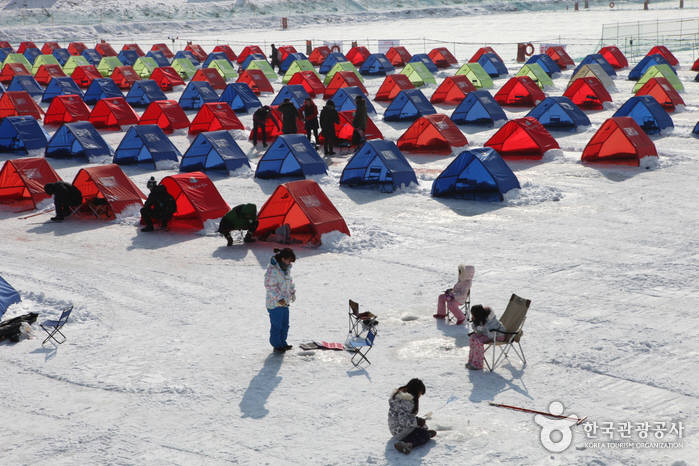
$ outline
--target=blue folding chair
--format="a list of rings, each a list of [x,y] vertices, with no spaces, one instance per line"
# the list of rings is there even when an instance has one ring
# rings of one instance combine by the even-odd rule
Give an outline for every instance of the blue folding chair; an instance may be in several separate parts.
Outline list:
[[[346,345],[350,350],[354,350],[355,352],[351,359],[352,364],[357,368],[365,360],[369,365],[371,364],[366,355],[373,347],[376,334],[376,330],[373,328],[368,331],[366,338],[355,337],[347,341]]]
[[[63,310],[58,320],[47,320],[41,323],[40,326],[49,336],[42,342],[42,345],[50,340],[54,340],[56,343],[61,344],[66,341],[67,338],[60,330],[67,321],[73,309],[73,305],[71,305],[64,310]],[[63,338],[60,341],[54,336],[58,334]]]

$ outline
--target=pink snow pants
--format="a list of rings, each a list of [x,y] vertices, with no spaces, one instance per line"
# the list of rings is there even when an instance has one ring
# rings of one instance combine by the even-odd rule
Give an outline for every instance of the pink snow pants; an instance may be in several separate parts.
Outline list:
[[[462,321],[465,319],[464,315],[459,308],[459,304],[456,300],[452,299],[447,300],[447,294],[442,294],[438,296],[437,314],[441,316],[446,316],[446,306],[449,305],[449,311],[456,317],[457,321]]]
[[[483,369],[484,351],[484,343],[491,341],[486,335],[475,333],[469,337],[469,358],[468,363],[477,369]],[[506,338],[503,336],[498,336],[496,340],[502,341]]]

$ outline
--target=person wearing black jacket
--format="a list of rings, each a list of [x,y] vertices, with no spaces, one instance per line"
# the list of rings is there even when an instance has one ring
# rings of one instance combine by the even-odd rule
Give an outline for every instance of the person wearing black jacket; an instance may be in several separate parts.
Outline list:
[[[324,151],[325,155],[335,155],[334,148],[336,142],[335,124],[339,124],[339,115],[335,108],[335,103],[331,100],[329,100],[321,111],[320,114],[320,123],[322,134],[324,137]]]
[[[280,65],[279,54],[278,50],[275,46],[275,44],[271,44],[271,54],[269,57],[271,60],[271,66],[274,71],[275,68],[279,69]]]
[[[293,134],[298,132],[297,124],[297,119],[299,115],[298,111],[290,99],[286,98],[283,102],[278,108],[279,111],[282,115],[282,134]]]
[[[58,181],[53,183],[49,183],[44,186],[44,190],[46,194],[54,196],[54,203],[56,216],[51,218],[52,221],[59,222],[71,214],[71,207],[76,207],[82,205],[82,194],[78,188],[73,185],[63,181]]]
[[[315,138],[315,146],[318,147],[318,130],[319,126],[318,121],[318,109],[312,99],[306,98],[303,105],[300,109],[304,118],[304,126],[308,140],[311,141],[311,134],[313,134]]]
[[[165,186],[157,184],[154,177],[151,177],[147,184],[148,188],[150,189],[150,193],[141,211],[142,220],[146,226],[140,231],[149,232],[154,230],[153,223],[154,220],[159,221],[161,225],[161,229],[165,230],[169,222],[176,211],[176,201],[167,191]]]
[[[356,96],[355,100],[356,108],[352,123],[354,128],[352,144],[355,145],[361,145],[366,139],[365,135],[367,126],[367,118],[368,120],[366,102],[362,96]]]
[[[268,106],[263,106],[256,110],[253,115],[253,124],[252,137],[253,145],[256,146],[258,138],[258,130],[261,134],[261,138],[263,147],[267,147],[266,136],[266,125],[267,119],[271,117],[271,108]],[[276,126],[276,122],[273,118],[272,120]]]

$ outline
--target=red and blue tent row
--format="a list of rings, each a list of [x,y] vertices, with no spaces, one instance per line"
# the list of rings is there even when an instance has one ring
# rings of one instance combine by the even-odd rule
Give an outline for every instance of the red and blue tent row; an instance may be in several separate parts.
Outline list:
[[[351,48],[345,55],[348,61],[349,61],[354,65],[358,67],[364,63],[364,62],[371,54],[368,49],[364,46],[356,46]]]
[[[212,51],[213,52],[223,52],[231,63],[235,62],[237,58],[237,56],[234,52],[229,45],[223,44],[219,44],[221,45],[216,45]]]
[[[327,166],[316,150],[305,136],[300,134],[283,134],[278,136],[268,148],[264,155],[259,159],[254,177],[264,179],[298,177],[303,178],[314,175],[323,175],[327,173]]]
[[[132,87],[135,83],[141,80],[141,78],[132,66],[117,66],[114,70],[111,75],[111,79],[115,82],[120,89],[128,89]]]
[[[124,44],[122,47],[122,51],[126,51],[128,50],[133,51],[137,53],[139,57],[145,56],[144,52],[138,44],[134,43],[130,43],[128,44]]]
[[[113,81],[109,78],[100,78],[92,81],[92,82],[85,92],[83,99],[86,104],[93,105],[103,98],[118,97],[124,97],[122,93]]]
[[[458,61],[449,50],[445,47],[438,47],[431,50],[428,54],[429,57],[434,63],[438,68],[447,68],[458,63]]]
[[[224,102],[205,103],[190,124],[189,133],[191,135],[209,131],[228,130],[237,129],[242,130],[246,129],[237,117],[230,105]]]
[[[534,107],[544,100],[546,96],[536,83],[529,76],[516,76],[509,79],[495,95],[494,98],[497,103],[502,106],[525,107]]]
[[[648,166],[653,164],[652,160],[656,161],[658,156],[656,148],[653,142],[631,117],[612,117],[604,122],[590,140],[583,151],[581,158],[582,162],[619,165]]]
[[[350,159],[343,170],[340,180],[341,185],[352,187],[364,187],[375,188],[383,192],[393,192],[400,187],[418,183],[416,176],[414,171],[394,142],[382,140],[374,140],[365,142],[360,148]]]
[[[250,167],[249,160],[235,141],[229,132],[223,131],[212,131],[198,134],[182,158],[180,164],[180,171],[188,172],[193,171],[224,171],[229,174],[234,171],[244,166]]]
[[[650,79],[636,92],[635,96],[646,95],[650,95],[668,112],[674,112],[677,106],[684,106],[685,104],[682,98],[669,81],[663,77],[655,77]]]
[[[45,157],[62,158],[82,158],[89,162],[100,163],[107,159],[111,160],[114,152],[91,123],[83,121],[78,122],[66,123],[59,128],[48,141],[45,152]]]
[[[386,54],[387,59],[389,60],[394,67],[401,67],[406,65],[410,60],[412,56],[405,47],[401,46],[394,46],[389,48]]]
[[[222,90],[226,88],[226,82],[218,71],[214,68],[202,68],[197,70],[193,77],[191,81],[203,81],[209,83],[212,88],[215,89]]]
[[[488,46],[484,46],[484,47],[479,48],[469,60],[469,63],[474,63],[478,62],[482,55],[489,53],[495,54],[502,61],[501,57],[495,51],[492,47]]]
[[[167,97],[158,85],[154,80],[138,80],[133,86],[126,95],[125,100],[133,107],[146,107],[153,102],[161,100],[167,100]]]
[[[275,91],[262,70],[254,69],[249,69],[241,72],[236,82],[246,83],[256,95],[260,95],[262,93],[272,93]]]
[[[280,63],[285,61],[288,57],[291,54],[298,53],[294,46],[290,45],[282,45],[277,48],[277,49],[280,56]]]
[[[321,244],[322,235],[329,232],[338,231],[350,236],[350,232],[342,216],[316,182],[312,180],[298,180],[279,185],[261,208],[258,214],[258,226],[254,234],[259,239],[264,240],[279,227],[285,224],[289,226],[291,239],[302,243]]]
[[[106,203],[108,208],[104,214],[109,218],[113,218],[131,206],[139,207],[143,205],[143,200],[147,198],[117,164],[108,164],[83,168],[77,173],[72,183],[82,193],[83,205],[102,203]]]
[[[174,56],[173,52],[170,49],[165,43],[156,43],[151,47],[151,51],[157,51],[163,53],[168,59],[172,59]]]
[[[219,218],[226,214],[230,209],[214,184],[205,173],[197,171],[188,173],[177,174],[163,178],[160,183],[176,201],[176,211],[168,225],[173,229],[192,229],[199,230],[203,228],[206,221]]]
[[[669,66],[674,67],[679,65],[679,61],[671,52],[666,46],[660,45],[652,47],[646,55],[646,56],[650,56],[654,54],[658,54],[662,55],[664,59],[668,62]]]
[[[138,124],[139,120],[138,116],[123,97],[114,97],[99,100],[92,109],[89,120],[96,128],[102,128],[116,130],[120,130],[122,126]]]
[[[85,88],[89,87],[93,80],[104,78],[94,65],[82,65],[76,67],[74,71],[72,72],[71,77],[79,86]]]
[[[451,154],[453,147],[460,147],[468,145],[467,139],[459,129],[451,120],[448,116],[441,114],[433,114],[423,116],[416,120],[401,136],[396,143],[398,148],[403,151],[437,154]]]
[[[63,71],[60,65],[52,64],[45,64],[41,65],[34,76],[35,79],[39,84],[46,85],[55,77],[66,77],[66,75]]]
[[[580,126],[590,126],[590,120],[569,98],[562,96],[556,96],[554,97],[548,97],[529,112],[526,116],[536,118],[546,129],[565,130],[575,130]]]
[[[355,147],[352,143],[354,131],[353,120],[355,112],[354,110],[344,111],[338,112],[339,122],[334,125],[336,135],[337,145],[341,147]],[[383,135],[373,121],[369,118],[367,118],[367,127],[365,133],[365,139],[369,140],[378,139],[383,139]],[[324,143],[325,138],[321,131],[319,135],[319,143]]]
[[[41,100],[42,103],[51,102],[56,97],[60,95],[75,95],[83,99],[83,92],[71,78],[66,76],[53,78],[50,82],[43,93]]]
[[[27,70],[25,66],[21,63],[7,63],[2,67],[2,71],[0,73],[0,83],[6,84],[11,82],[15,76],[23,75],[24,76],[31,76],[31,72]]]
[[[386,109],[383,116],[383,121],[412,121],[418,119],[420,116],[437,113],[432,105],[422,93],[419,89],[408,89],[400,92]]]
[[[71,55],[77,56],[81,55],[83,51],[87,49],[87,46],[82,42],[73,42],[69,43],[68,48],[67,48]]]
[[[408,89],[414,89],[415,87],[407,76],[399,73],[386,76],[383,82],[379,88],[374,99],[376,101],[391,101],[398,95],[400,91]]]
[[[270,106],[271,110],[265,123],[265,129],[266,139],[268,143],[275,140],[283,132],[281,131],[282,125],[282,117],[276,106]],[[300,116],[297,116],[296,123],[297,133],[305,135],[304,123]],[[258,130],[257,141],[262,140],[262,133]],[[253,134],[252,129],[249,135],[249,140],[252,140]]]
[[[28,210],[35,209],[38,203],[52,197],[44,192],[44,184],[62,180],[44,157],[30,157],[24,158],[7,160],[0,171],[0,203],[10,203],[29,204]]]
[[[55,50],[61,47],[58,43],[59,42],[51,41],[47,41],[42,45],[41,49],[41,53],[44,54],[48,55],[52,54],[54,50]]]
[[[265,54],[263,50],[259,46],[255,45],[249,45],[244,47],[240,54],[238,55],[237,60],[238,64],[242,64],[249,55],[257,53],[264,56]]]
[[[24,41],[19,44],[17,51],[17,53],[22,54],[28,49],[33,48],[38,48],[36,44],[32,41]]]
[[[478,90],[471,82],[467,76],[463,75],[452,76],[446,77],[431,96],[430,101],[432,104],[438,103],[446,105],[457,105],[471,92]]]
[[[599,79],[593,76],[576,78],[566,90],[563,96],[568,98],[581,109],[596,110],[600,110],[604,108],[604,102],[612,102],[611,96]]]
[[[219,101],[227,103],[235,112],[246,113],[251,110],[262,106],[261,102],[246,83],[230,83],[219,98]]]
[[[53,98],[48,108],[44,117],[44,125],[59,125],[70,122],[79,121],[88,121],[90,117],[90,110],[79,95],[60,95]]]
[[[11,116],[28,115],[38,120],[40,119],[44,113],[42,109],[38,106],[29,93],[25,91],[9,91],[9,90],[0,96],[0,118]]]
[[[547,151],[554,149],[559,149],[558,143],[550,134],[543,125],[533,118],[528,117],[510,120],[491,137],[483,146],[494,148],[503,158],[507,159],[540,160]]]
[[[327,57],[331,52],[330,47],[324,45],[314,48],[308,58],[309,61],[315,66],[320,66]]]
[[[130,164],[147,163],[151,165],[156,169],[166,169],[175,167],[179,162],[181,155],[179,151],[157,125],[138,125],[132,127],[126,132],[114,154],[113,163],[120,164]]]
[[[606,46],[601,48],[597,53],[603,56],[612,67],[616,69],[621,69],[625,68],[629,66],[627,59],[621,51],[617,46],[612,45],[610,46]]]
[[[170,91],[177,86],[185,86],[185,82],[176,70],[169,66],[156,68],[151,75],[150,78],[158,83],[159,87],[164,91]]]
[[[21,154],[26,154],[31,151],[42,150],[47,146],[48,135],[44,130],[36,119],[31,116],[8,116],[0,120],[0,152],[5,152]]]
[[[205,51],[199,44],[194,44],[190,42],[185,48],[185,51],[191,52],[200,63],[206,60],[208,54]]]
[[[368,95],[368,92],[363,84],[354,72],[350,71],[337,71],[326,87],[323,98],[327,100],[333,97],[337,90],[343,87],[350,87],[354,86],[359,87],[364,95]]]
[[[575,63],[565,50],[564,46],[550,46],[545,49],[545,53],[554,60],[559,67],[563,70],[567,69],[569,67],[574,67]]]
[[[118,54],[108,42],[102,40],[101,42],[95,45],[95,50],[103,57],[114,56],[115,58]]]
[[[179,104],[184,110],[197,110],[202,107],[205,103],[216,102],[218,101],[219,97],[215,90],[211,87],[209,83],[205,81],[190,81],[180,97]]]
[[[639,96],[634,96],[630,98],[614,113],[613,117],[624,116],[631,116],[647,135],[657,134],[670,129],[675,128],[672,119],[662,106],[658,103],[656,99],[648,95],[643,95]]]
[[[147,125],[154,124],[160,127],[166,133],[170,133],[176,130],[181,129],[189,128],[190,122],[184,111],[175,100],[161,100],[152,102],[146,109],[139,120],[139,125]]]
[[[305,71],[299,71],[294,74],[287,84],[290,85],[302,85],[306,91],[311,97],[322,96],[325,91],[325,87],[319,77],[314,71],[307,70]]]

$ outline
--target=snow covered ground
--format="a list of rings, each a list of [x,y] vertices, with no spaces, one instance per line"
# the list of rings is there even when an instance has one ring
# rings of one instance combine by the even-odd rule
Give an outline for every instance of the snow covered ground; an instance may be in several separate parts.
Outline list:
[[[660,157],[656,170],[593,167],[579,164],[580,154],[598,127],[632,94],[625,70],[618,74],[612,108],[588,114],[593,126],[577,133],[553,133],[563,151],[538,163],[510,163],[523,188],[503,204],[431,199],[431,182],[455,156],[407,155],[421,183],[392,194],[338,187],[346,156],[332,159],[329,175],[315,178],[346,220],[353,236],[327,235],[321,248],[296,248],[298,259],[293,270],[299,297],[292,307],[290,337],[295,349],[282,356],[271,353],[267,340],[269,324],[264,305],[263,277],[273,245],[260,242],[227,248],[212,222],[199,234],[170,232],[140,233],[135,215],[110,222],[73,219],[54,225],[46,215],[23,219],[9,207],[0,208],[0,274],[20,291],[24,301],[10,308],[4,319],[34,310],[43,319],[57,317],[61,307],[71,302],[76,307],[65,330],[69,340],[61,347],[41,346],[42,334],[14,345],[0,343],[0,411],[3,421],[2,464],[693,464],[698,452],[699,387],[697,383],[699,280],[697,189],[699,142],[689,134],[699,118],[699,87],[690,68],[698,53],[694,50],[677,53],[686,109],[673,114],[674,133],[654,138]],[[315,37],[334,39],[424,37],[496,44],[581,37],[570,49],[575,59],[594,51],[602,22],[690,17],[697,9],[676,10],[673,2],[619,12],[601,8],[577,12],[515,12],[481,16],[365,21],[269,32],[257,29],[222,33],[214,27],[197,31],[197,37],[232,43],[281,43]],[[522,343],[529,363],[523,369],[516,361],[487,374],[464,370],[468,352],[466,329],[433,320],[437,294],[454,283],[459,262],[476,266],[472,303],[488,304],[500,315],[512,292],[532,300]],[[421,377],[427,386],[420,413],[435,412],[429,424],[439,432],[436,440],[406,456],[394,451],[386,423],[388,396],[412,377]],[[312,340],[345,341],[348,297],[379,316],[379,333],[366,370],[354,370],[345,352],[301,352],[297,344]],[[562,453],[550,453],[542,445],[533,415],[488,406],[491,401],[546,411],[553,400],[564,404],[566,414],[586,416],[601,429],[590,435],[575,426],[571,446]],[[251,172],[231,178],[211,176],[227,203],[264,203],[279,182],[254,179]],[[143,190],[150,175],[160,178],[175,172],[124,166],[124,170]],[[148,45],[158,41],[146,26],[137,31],[126,26],[123,40]],[[473,147],[479,147],[496,131],[460,127]],[[82,163],[50,160],[64,180],[72,180]],[[372,116],[387,139],[396,140],[409,124],[388,124]],[[571,70],[556,78],[546,95],[562,95]],[[514,74],[514,45],[495,46]],[[610,441],[671,442],[662,446],[606,444]],[[240,138],[254,165],[262,153]],[[191,141],[183,134],[171,138],[183,153]],[[462,63],[478,48],[464,46],[456,55]],[[26,39],[42,38],[42,29],[25,27]],[[383,79],[371,78],[366,82],[372,98]],[[115,148],[124,133],[103,133]],[[682,439],[668,432],[671,424],[683,424]],[[629,440],[618,431],[626,421],[633,423]],[[646,441],[636,424],[651,424]],[[52,30],[51,38],[76,38],[68,27],[64,37]],[[617,430],[612,437],[600,430],[608,425]],[[506,110],[511,119],[527,112]],[[251,115],[240,117],[249,129]],[[381,115],[386,105],[373,103]],[[440,72],[438,81],[455,71]]]

